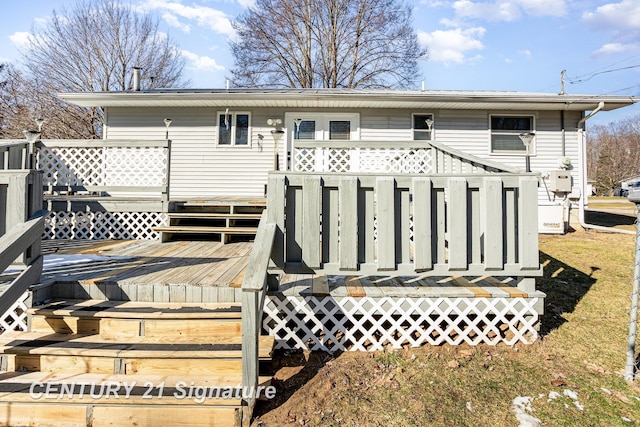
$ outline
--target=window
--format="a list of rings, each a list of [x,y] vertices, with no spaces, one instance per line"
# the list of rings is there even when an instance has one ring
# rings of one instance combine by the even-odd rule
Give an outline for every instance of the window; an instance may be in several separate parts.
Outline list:
[[[250,139],[249,135],[250,121],[250,116],[248,113],[222,112],[218,114],[219,121],[218,124],[218,144],[226,146],[248,146]]]
[[[290,140],[310,140],[323,141],[332,140],[336,141],[359,140],[359,115],[351,113],[295,112],[290,112],[285,115],[286,128],[291,129]]]
[[[295,131],[294,139],[305,140],[316,140],[316,124],[315,120],[302,120],[296,127]]]
[[[341,121],[331,120],[329,123],[329,140],[349,140],[351,132],[351,121]]]
[[[433,127],[434,123],[432,114],[413,114],[413,140],[433,140]]]
[[[513,116],[493,115],[490,117],[491,135],[491,153],[525,153],[526,149],[524,144],[520,138],[520,134],[534,131],[534,116]],[[530,153],[534,153],[533,148]]]

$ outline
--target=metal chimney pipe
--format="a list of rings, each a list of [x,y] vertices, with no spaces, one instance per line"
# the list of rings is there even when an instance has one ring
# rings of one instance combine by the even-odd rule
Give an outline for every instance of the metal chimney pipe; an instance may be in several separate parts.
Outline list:
[[[133,90],[136,91],[140,91],[141,87],[140,86],[140,70],[142,70],[138,67],[134,67],[133,72]]]

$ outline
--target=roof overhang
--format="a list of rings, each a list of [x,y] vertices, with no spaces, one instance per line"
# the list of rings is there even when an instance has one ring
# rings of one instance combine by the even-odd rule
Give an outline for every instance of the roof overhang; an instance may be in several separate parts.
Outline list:
[[[300,108],[398,108],[432,110],[443,109],[479,110],[544,110],[593,111],[600,102],[604,102],[603,112],[613,110],[634,104],[639,99],[629,96],[583,95],[563,95],[539,93],[512,92],[452,91],[422,91],[319,89],[277,89],[183,90],[168,89],[131,92],[69,93],[60,94],[61,98],[67,102],[84,107],[209,107]]]

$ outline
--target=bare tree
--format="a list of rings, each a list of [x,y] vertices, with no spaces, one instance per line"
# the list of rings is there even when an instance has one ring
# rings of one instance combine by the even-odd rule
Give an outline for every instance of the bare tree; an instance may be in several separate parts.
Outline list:
[[[412,9],[403,0],[257,0],[256,4],[233,23],[239,38],[230,44],[236,63],[231,75],[235,84],[239,86],[354,88],[402,88],[414,85],[419,76],[418,61],[427,57],[427,51],[419,46],[416,33],[412,26]]]
[[[45,117],[51,134],[54,121],[56,132],[49,137],[101,138],[102,112],[98,109],[82,109],[63,103],[55,94],[62,92],[123,91],[132,87],[132,71],[135,66],[143,69],[142,85],[147,89],[189,84],[181,80],[185,61],[171,39],[158,30],[158,21],[149,14],[140,14],[129,5],[116,0],[80,0],[73,8],[54,12],[44,28],[39,31],[33,30],[28,48],[24,54],[25,78],[30,89],[32,115]]]
[[[587,146],[587,168],[590,178],[595,179],[598,192],[602,194],[620,185],[620,181],[640,174],[640,117],[634,117],[611,123],[606,126],[594,126],[590,131]]]

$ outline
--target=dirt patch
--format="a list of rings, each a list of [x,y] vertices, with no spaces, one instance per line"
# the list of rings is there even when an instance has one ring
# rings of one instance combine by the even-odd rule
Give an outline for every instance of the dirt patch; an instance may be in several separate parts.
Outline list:
[[[473,426],[484,425],[515,426],[521,424],[514,409],[514,401],[527,396],[526,413],[546,426],[620,426],[640,422],[640,389],[621,378],[624,371],[629,297],[633,260],[634,236],[576,232],[566,236],[540,236],[541,263],[545,264],[545,276],[538,281],[538,287],[547,293],[542,338],[532,345],[504,346],[434,346],[372,353],[346,353],[335,355],[312,352],[277,353],[273,367],[277,397],[271,402],[260,402],[256,408],[254,426],[308,425],[313,426]]]

